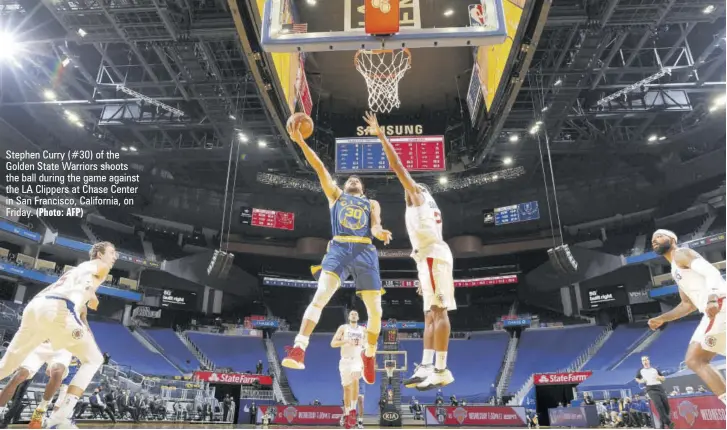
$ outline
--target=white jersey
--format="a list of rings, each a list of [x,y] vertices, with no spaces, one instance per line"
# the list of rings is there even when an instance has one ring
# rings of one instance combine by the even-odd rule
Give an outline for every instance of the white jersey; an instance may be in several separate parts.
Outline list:
[[[680,268],[676,264],[672,264],[671,269],[671,273],[678,286],[680,291],[684,293],[697,308],[701,313],[705,312],[707,305],[708,297],[710,293],[705,277],[691,269]],[[722,282],[722,296],[727,292],[727,285]]]
[[[76,310],[78,310],[88,302],[93,296],[98,285],[94,276],[97,268],[95,262],[87,261],[70,270],[62,275],[57,281],[52,284],[44,291],[43,295],[61,297],[69,300],[74,303]]]
[[[343,340],[349,342],[340,348],[341,352],[341,359],[353,359],[360,358],[364,346],[365,330],[363,326],[353,327],[349,324],[344,325]]]
[[[420,194],[425,198],[423,204],[419,206],[407,206],[405,214],[405,221],[408,234],[412,245],[413,250],[411,257],[417,261],[422,261],[428,258],[433,258],[443,260],[451,263],[453,259],[450,248],[443,239],[441,213],[436,203],[431,195],[425,191]]]

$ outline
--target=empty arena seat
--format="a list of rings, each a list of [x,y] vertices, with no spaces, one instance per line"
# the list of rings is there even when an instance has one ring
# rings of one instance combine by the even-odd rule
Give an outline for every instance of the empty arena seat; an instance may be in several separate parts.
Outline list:
[[[90,325],[100,350],[109,353],[112,360],[121,365],[128,366],[134,371],[144,375],[169,376],[178,376],[182,374],[160,354],[152,351],[138,341],[126,327],[117,323],[90,321]]]
[[[340,356],[339,348],[331,348],[330,343],[334,333],[314,333],[310,338],[309,345],[306,350],[305,370],[295,370],[282,368],[286,375],[290,386],[299,404],[307,405],[317,399],[324,405],[340,405],[342,401],[342,388],[338,368]],[[281,332],[273,335],[273,341],[277,353],[281,361],[286,355],[285,346],[294,344],[295,333]],[[367,385],[367,393],[373,393],[375,389]],[[379,397],[378,391],[372,396],[376,397],[374,403],[378,402]]]
[[[653,366],[662,370],[671,369],[677,369],[682,361],[684,361],[685,353],[690,340],[699,323],[700,318],[671,322],[664,328],[662,333],[647,347],[641,352],[633,354],[613,370],[637,369],[641,367],[641,356],[647,355],[652,357],[651,361]]]
[[[549,329],[527,329],[523,331],[519,343],[517,356],[509,386],[511,392],[516,392],[527,380],[532,373],[553,372],[568,366],[595,341],[598,335],[603,332],[605,328],[601,326],[580,327]]]
[[[641,337],[648,334],[648,328],[641,327],[618,326],[601,348],[586,364],[585,368],[593,371],[600,370],[604,370],[615,363],[615,361],[624,356],[628,348]]]
[[[465,399],[469,402],[484,402],[489,398],[491,385],[495,383],[507,349],[509,337],[505,331],[473,333],[468,340],[453,340],[449,342],[448,367],[456,380],[442,390],[446,399],[453,394],[460,399]],[[409,368],[406,377],[410,376],[414,370],[414,363],[421,363],[423,344],[421,340],[402,340],[400,344],[402,349],[407,351]],[[436,395],[436,390],[421,392],[415,389],[403,388],[402,394],[408,398],[414,396],[424,403],[433,403]]]
[[[145,329],[144,332],[162,349],[162,353],[179,368],[186,372],[192,372],[199,369],[200,363],[191,351],[187,347],[177,336],[175,332],[171,329]]]
[[[267,363],[266,353],[262,339],[258,337],[234,336],[219,334],[206,333],[189,331],[187,334],[191,342],[195,344],[206,357],[213,362],[216,367],[230,368],[237,372],[254,372],[257,362],[263,359],[263,363]]]

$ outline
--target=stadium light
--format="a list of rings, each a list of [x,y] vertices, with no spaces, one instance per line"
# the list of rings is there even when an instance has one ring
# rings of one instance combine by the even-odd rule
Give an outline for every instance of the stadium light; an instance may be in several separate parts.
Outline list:
[[[128,148],[125,146],[123,146],[119,149],[122,149],[120,150],[124,152],[128,151]]]
[[[703,9],[703,13],[706,14],[710,14],[715,10],[715,6],[713,5],[708,5]]]
[[[238,134],[238,138],[241,142],[246,143],[250,140],[249,139],[246,134],[242,133],[244,132],[239,132]]]
[[[554,86],[560,86],[562,84],[562,80],[563,79],[559,78],[555,81]]]
[[[229,119],[234,121],[235,119],[236,121],[236,117],[234,115],[230,114],[228,117]]]
[[[534,126],[530,128],[529,133],[529,134],[533,135],[537,134],[539,130],[539,126],[538,125],[534,125]]]
[[[507,166],[512,164],[513,163],[513,159],[510,157],[505,157],[503,160],[503,164]]]
[[[57,100],[57,96],[54,91],[47,89],[45,91],[44,89],[43,95],[45,99],[53,101]]]
[[[261,139],[259,140],[258,141],[258,146],[261,148],[265,148],[267,145],[266,141]]]
[[[659,141],[663,141],[666,140],[666,136],[660,136],[658,139]]]
[[[87,32],[81,28],[80,27],[77,31],[77,34],[82,37],[85,37],[87,34]]]
[[[511,134],[509,137],[509,142],[513,143],[518,142],[519,138],[519,135],[515,134]]]
[[[454,13],[455,12],[451,9],[447,9],[444,13],[445,18],[446,17],[449,17],[453,15]]]
[[[12,33],[2,32],[0,35],[0,60],[13,59],[20,50],[20,46],[15,37]]]
[[[445,176],[441,176],[439,179],[439,183],[443,185],[447,183],[448,181],[447,177]]]
[[[70,58],[66,57],[61,61],[62,68],[63,67],[65,67],[69,65],[71,61]]]
[[[317,1],[315,0],[307,0],[307,4],[313,6],[317,4]]]
[[[76,114],[70,111],[66,110],[64,110],[64,112],[69,121],[73,123],[76,123],[80,121],[80,117]]]
[[[134,146],[130,146],[129,149],[132,152],[136,152],[137,150],[138,149]]]
[[[658,136],[654,134],[653,134],[649,136],[648,139],[649,142],[653,142],[657,140],[658,138]]]

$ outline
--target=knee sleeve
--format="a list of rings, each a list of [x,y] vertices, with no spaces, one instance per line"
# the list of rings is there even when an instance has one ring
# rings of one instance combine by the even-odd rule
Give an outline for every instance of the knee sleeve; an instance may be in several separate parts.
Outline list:
[[[368,316],[367,331],[371,333],[379,333],[381,330],[382,306],[381,299],[381,294],[377,291],[365,291],[360,295],[365,304]]]
[[[330,300],[335,292],[340,286],[339,278],[329,272],[322,272],[318,280],[317,290],[311,302],[304,313],[303,318],[318,323],[323,309]]]

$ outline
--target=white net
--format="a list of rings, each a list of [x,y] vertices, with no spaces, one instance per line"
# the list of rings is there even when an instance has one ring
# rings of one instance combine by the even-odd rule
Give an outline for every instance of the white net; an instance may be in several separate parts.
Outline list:
[[[385,360],[385,364],[384,368],[388,378],[392,378],[394,376],[394,372],[396,369],[397,364],[396,360]]]
[[[398,84],[405,74],[411,67],[411,53],[407,48],[398,50],[359,50],[355,56],[354,61],[357,70],[365,79],[368,90],[368,101],[369,109],[375,112],[388,113],[393,109],[400,107]]]

